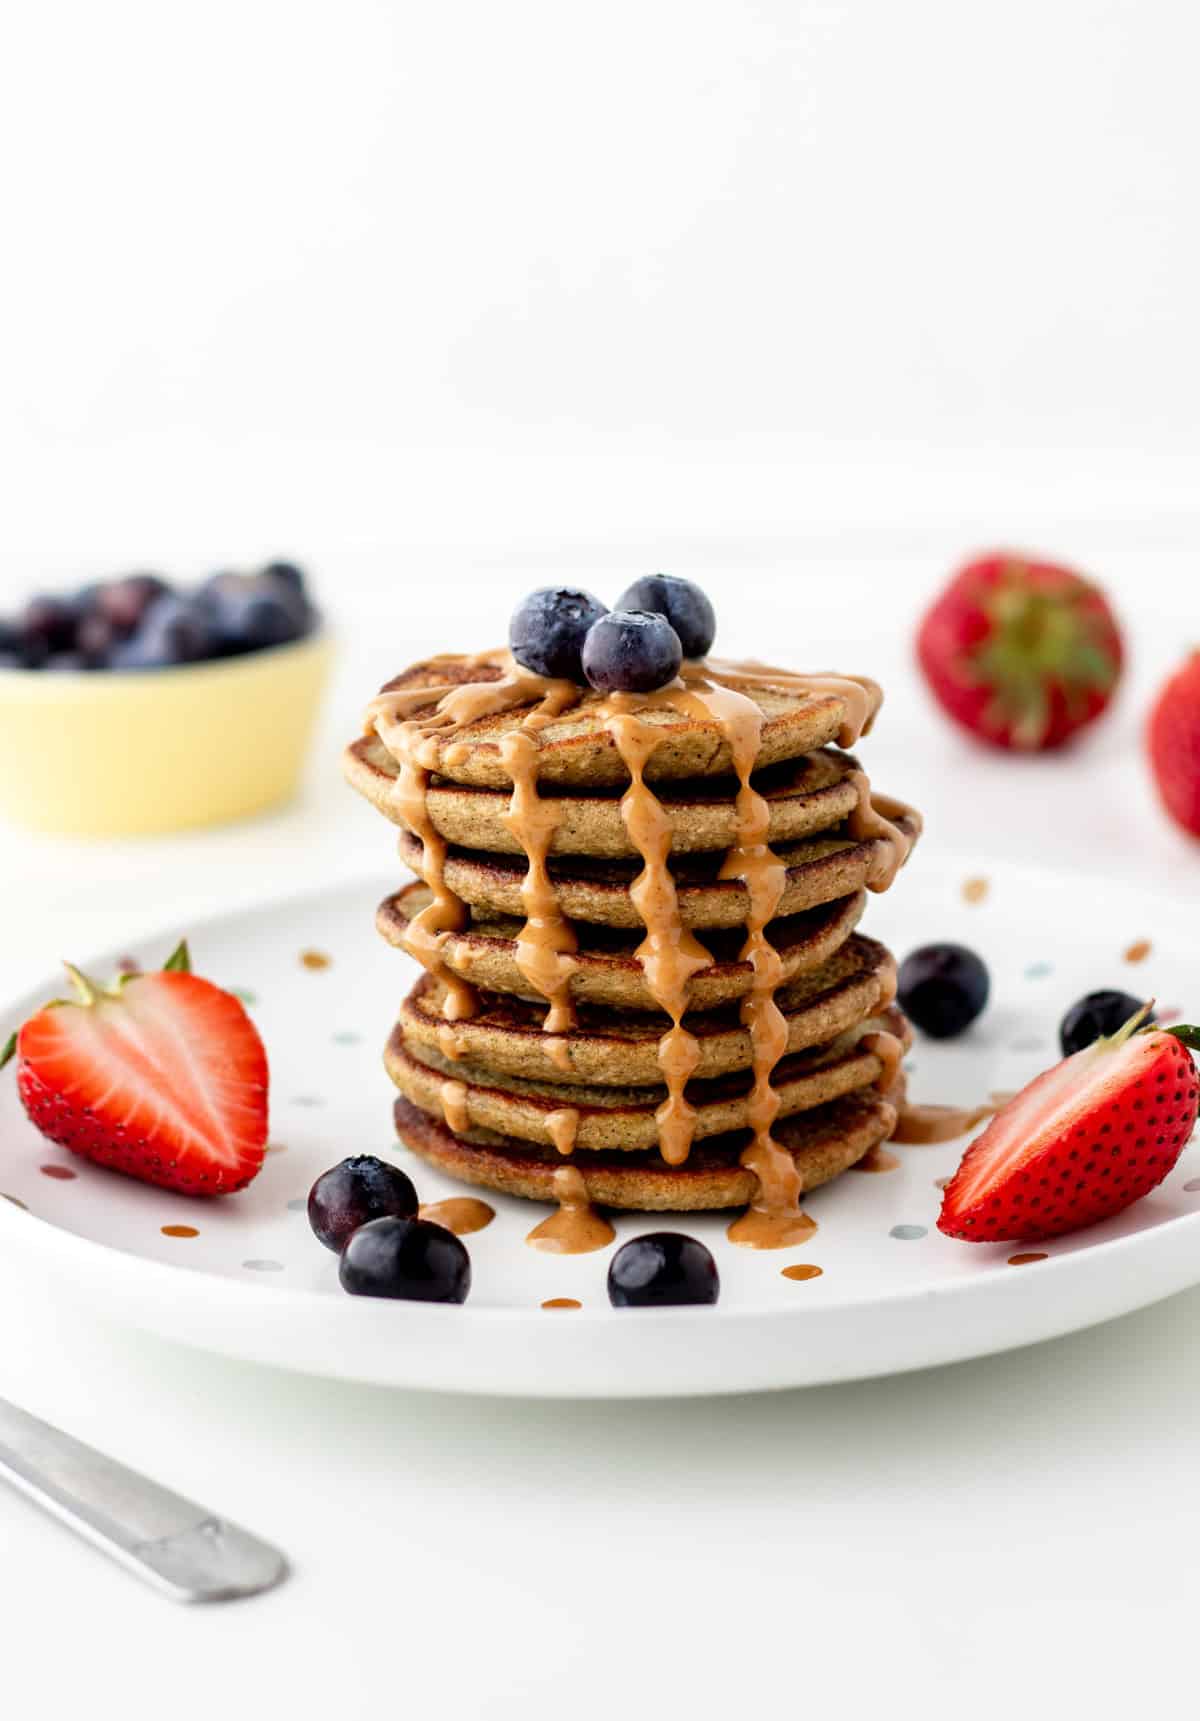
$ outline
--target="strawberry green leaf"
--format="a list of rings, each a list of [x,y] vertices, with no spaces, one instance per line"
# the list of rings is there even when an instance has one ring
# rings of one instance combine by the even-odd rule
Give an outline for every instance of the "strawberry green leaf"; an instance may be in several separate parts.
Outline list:
[[[0,1069],[4,1068],[11,1060],[15,1053],[17,1044],[17,1033],[14,1031],[6,1042],[0,1055]]]
[[[185,938],[179,944],[164,964],[163,971],[170,972],[191,973],[191,962],[189,948]]]
[[[1180,1024],[1165,1029],[1167,1033],[1178,1039],[1191,1050],[1200,1052],[1200,1027],[1188,1024]]]

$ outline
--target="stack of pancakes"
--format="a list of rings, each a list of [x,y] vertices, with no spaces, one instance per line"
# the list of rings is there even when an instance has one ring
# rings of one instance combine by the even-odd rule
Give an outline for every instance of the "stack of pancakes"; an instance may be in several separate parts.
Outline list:
[[[691,1210],[761,1205],[767,1174],[751,1148],[767,1136],[807,1191],[856,1163],[895,1129],[908,1027],[894,1005],[895,963],[886,948],[857,930],[870,889],[886,888],[921,828],[915,812],[873,796],[856,757],[837,747],[869,728],[879,696],[872,684],[790,676],[757,666],[695,665],[685,692],[605,696],[528,676],[499,654],[420,663],[383,689],[345,760],[349,781],[401,829],[400,854],[418,879],[387,898],[377,913],[381,936],[425,965],[387,1042],[386,1066],[399,1091],[396,1128],[411,1150],[463,1181],[534,1199],[578,1197],[622,1209]],[[666,998],[662,973],[681,948],[691,953],[674,1010]],[[770,879],[768,924],[751,927],[764,875]],[[664,1154],[664,1116],[687,1115],[682,1147],[677,1122]],[[686,1072],[663,1050],[683,1038]],[[652,828],[662,849],[655,863],[645,831]],[[772,1056],[763,1059],[768,1015]]]

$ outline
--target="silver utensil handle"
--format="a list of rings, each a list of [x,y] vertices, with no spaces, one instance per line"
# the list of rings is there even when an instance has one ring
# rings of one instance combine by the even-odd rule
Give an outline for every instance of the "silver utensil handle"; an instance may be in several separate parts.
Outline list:
[[[245,1531],[107,1457],[0,1398],[0,1476],[163,1593],[179,1601],[218,1601],[252,1595],[277,1584],[287,1573],[286,1561],[278,1551]]]

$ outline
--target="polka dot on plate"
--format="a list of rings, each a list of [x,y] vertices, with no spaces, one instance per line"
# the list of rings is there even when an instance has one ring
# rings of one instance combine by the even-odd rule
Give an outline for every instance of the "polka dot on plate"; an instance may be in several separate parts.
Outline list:
[[[1124,952],[1124,959],[1127,963],[1136,964],[1146,959],[1151,954],[1152,946],[1150,939],[1141,938],[1130,944]]]
[[[892,1227],[889,1234],[892,1238],[899,1240],[917,1240],[927,1235],[928,1227],[914,1224],[899,1224]]]
[[[1193,1178],[1184,1183],[1183,1188],[1186,1192],[1195,1192],[1200,1191],[1200,1178]]]
[[[781,1276],[794,1281],[806,1281],[823,1275],[823,1269],[815,1264],[798,1263],[781,1269]]]
[[[315,949],[306,949],[300,953],[299,960],[302,966],[311,971],[320,971],[330,968],[333,959],[325,952]]]
[[[169,1224],[161,1227],[161,1234],[169,1238],[186,1239],[194,1238],[199,1235],[198,1229],[192,1226],[184,1224]]]
[[[1007,1264],[1016,1266],[1035,1263],[1048,1259],[1048,1255],[1043,1252],[1027,1252],[1016,1254],[1008,1258]]]
[[[64,1165],[52,1163],[42,1165],[39,1169],[44,1176],[54,1180],[66,1181],[75,1179],[78,1174],[74,1169]]]
[[[581,1303],[575,1299],[567,1297],[548,1299],[542,1302],[541,1307],[548,1310],[565,1309],[578,1309],[582,1307]]]
[[[1038,961],[1026,966],[1025,973],[1025,979],[1035,980],[1048,977],[1054,971],[1052,963],[1045,961]]]
[[[283,1263],[277,1260],[264,1258],[251,1258],[242,1262],[243,1269],[259,1272],[275,1272],[283,1270]]]
[[[972,877],[965,880],[962,887],[962,895],[965,902],[972,905],[981,903],[987,896],[990,888],[988,879],[982,877]]]
[[[307,1198],[302,1196],[291,1199],[287,1203],[287,1207],[288,1211],[293,1212],[304,1211],[307,1207]]]

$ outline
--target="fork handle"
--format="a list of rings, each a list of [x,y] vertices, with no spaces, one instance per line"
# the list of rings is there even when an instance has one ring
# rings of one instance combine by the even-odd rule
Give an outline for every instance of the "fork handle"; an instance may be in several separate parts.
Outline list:
[[[283,1556],[268,1544],[191,1501],[163,1487],[0,1398],[0,1476],[159,1591],[178,1601],[218,1601],[253,1595],[280,1582],[288,1570]]]

